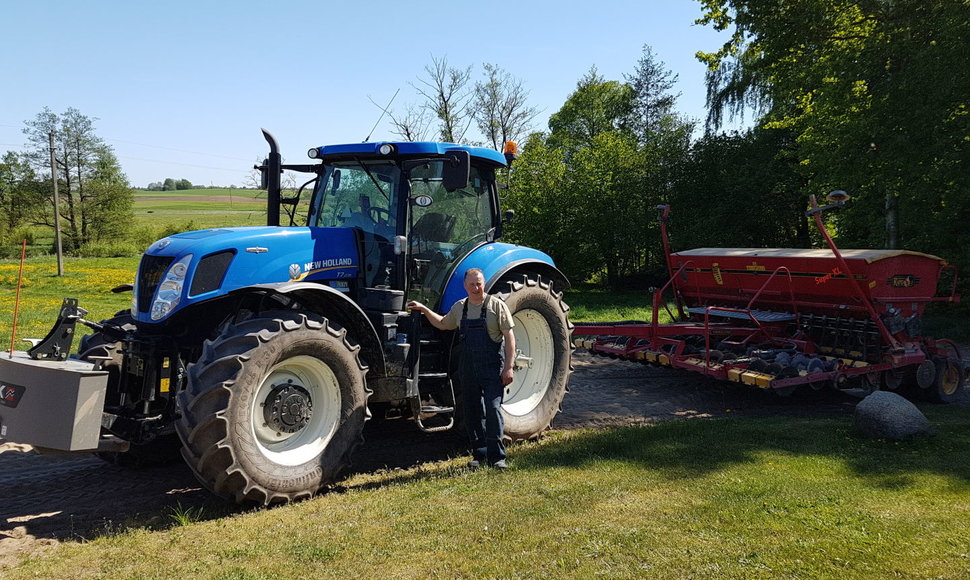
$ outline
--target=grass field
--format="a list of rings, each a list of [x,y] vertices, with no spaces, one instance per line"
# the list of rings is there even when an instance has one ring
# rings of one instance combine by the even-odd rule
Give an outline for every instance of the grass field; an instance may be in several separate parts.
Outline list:
[[[171,225],[191,222],[195,226],[181,229],[203,229],[213,227],[253,225],[265,225],[266,193],[261,191],[238,189],[195,189],[171,192],[136,190],[134,210],[136,223],[143,226],[162,224]]]
[[[297,505],[227,516],[174,510],[163,525],[114,522],[114,531],[85,544],[62,544],[6,572],[8,580],[31,578],[657,578],[966,578],[970,572],[970,417],[963,407],[926,407],[938,435],[900,443],[855,438],[849,417],[734,419],[682,421],[604,431],[560,432],[540,441],[511,447],[509,472],[467,470],[458,458],[405,470],[353,476],[340,490]]]
[[[220,227],[265,225],[266,207],[266,193],[262,191],[226,188],[222,189],[197,189],[168,192],[136,190],[133,209],[133,220],[128,236],[129,240],[117,240],[105,241],[100,245],[113,245],[131,255],[138,253],[154,240],[175,232]],[[38,256],[50,253],[54,245],[54,234],[50,228],[34,227],[29,229],[28,255]],[[16,248],[5,248],[4,256],[20,256],[20,247],[18,243]],[[309,200],[309,193],[304,193],[304,204]]]

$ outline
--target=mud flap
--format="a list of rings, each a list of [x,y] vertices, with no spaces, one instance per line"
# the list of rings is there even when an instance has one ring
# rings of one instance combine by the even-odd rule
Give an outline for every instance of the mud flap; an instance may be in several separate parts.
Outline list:
[[[15,351],[11,357],[9,353],[0,353],[0,440],[65,451],[84,451],[98,448],[108,375],[107,371],[99,370],[91,363],[72,359],[61,361],[32,360],[25,352]]]

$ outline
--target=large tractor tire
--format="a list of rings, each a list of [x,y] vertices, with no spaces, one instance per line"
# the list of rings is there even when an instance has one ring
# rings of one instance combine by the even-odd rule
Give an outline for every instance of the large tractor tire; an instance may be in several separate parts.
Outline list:
[[[510,309],[515,323],[513,330],[517,350],[521,353],[517,358],[515,377],[512,383],[506,387],[502,408],[505,425],[505,436],[514,441],[535,438],[550,427],[551,422],[558,413],[565,394],[571,370],[572,332],[573,326],[568,319],[568,307],[562,300],[562,294],[554,291],[551,284],[536,277],[524,276],[520,280],[507,282],[506,288],[496,288],[497,295],[503,299]]]
[[[175,427],[183,443],[182,455],[201,483],[217,495],[243,504],[274,505],[308,498],[323,487],[334,482],[349,464],[352,453],[362,440],[362,429],[368,416],[365,376],[367,370],[358,357],[359,346],[351,346],[344,330],[333,327],[325,320],[294,311],[275,311],[226,327],[216,339],[205,343],[199,362],[189,367],[187,388],[178,395],[179,419]]]
[[[175,462],[179,459],[180,442],[174,433],[168,433],[141,444],[131,444],[127,452],[98,452],[94,454],[102,460],[125,468],[136,469]],[[118,389],[123,357],[120,343],[114,339],[99,331],[82,337],[78,351],[78,358],[87,361],[101,360],[102,368],[108,372],[108,402],[119,400]],[[135,325],[129,310],[117,312],[111,319],[101,321],[101,323],[119,327],[128,330],[135,330]]]

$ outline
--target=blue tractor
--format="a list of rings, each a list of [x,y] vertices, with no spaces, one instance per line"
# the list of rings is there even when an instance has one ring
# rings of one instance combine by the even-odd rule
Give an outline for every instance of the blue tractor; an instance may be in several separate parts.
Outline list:
[[[571,326],[560,294],[569,284],[547,254],[498,241],[512,212],[501,214],[496,173],[510,164],[508,157],[491,149],[425,142],[371,142],[310,148],[310,165],[283,165],[275,139],[264,130],[271,154],[259,168],[268,194],[267,227],[220,228],[176,234],[155,242],[145,251],[133,286],[132,309],[94,326],[98,331],[82,339],[79,358],[96,362],[109,373],[101,422],[100,455],[126,465],[156,460],[178,450],[199,479],[210,491],[235,502],[268,505],[304,499],[336,480],[348,464],[368,418],[407,418],[424,431],[448,430],[461,421],[459,386],[450,380],[454,333],[441,333],[404,310],[405,301],[417,299],[444,313],[463,295],[463,271],[474,266],[484,271],[488,291],[506,300],[514,316],[517,351],[515,380],[506,390],[504,406],[506,436],[513,441],[536,437],[550,426],[565,393],[570,370]],[[280,176],[285,169],[312,176],[293,198],[281,198]],[[293,225],[306,207],[299,196],[312,190],[304,226]],[[279,225],[282,207],[289,216],[289,226]]]

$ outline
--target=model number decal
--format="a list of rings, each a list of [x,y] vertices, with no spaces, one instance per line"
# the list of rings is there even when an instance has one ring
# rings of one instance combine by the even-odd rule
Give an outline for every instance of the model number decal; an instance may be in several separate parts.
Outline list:
[[[8,383],[0,383],[0,405],[12,408],[16,408],[26,389],[25,387]]]

